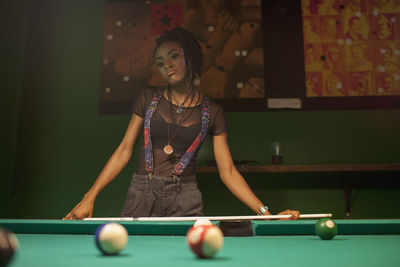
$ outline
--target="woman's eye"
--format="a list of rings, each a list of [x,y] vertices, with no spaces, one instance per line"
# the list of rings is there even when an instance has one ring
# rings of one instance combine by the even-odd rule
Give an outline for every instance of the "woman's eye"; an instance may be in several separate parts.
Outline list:
[[[171,58],[173,59],[177,59],[179,56],[179,54],[177,53],[173,53],[175,54],[172,54]]]
[[[160,68],[163,67],[164,63],[162,62],[158,62],[157,61],[156,66]]]

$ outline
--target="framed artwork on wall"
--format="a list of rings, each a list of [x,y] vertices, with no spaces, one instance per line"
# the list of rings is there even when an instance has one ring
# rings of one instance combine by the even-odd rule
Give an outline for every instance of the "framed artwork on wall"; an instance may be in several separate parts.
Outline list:
[[[400,108],[400,2],[396,1],[356,0],[304,0],[298,1],[283,0],[271,2],[264,10],[264,50],[266,55],[265,68],[266,78],[267,98],[274,99],[281,99],[281,107],[292,107],[293,100],[298,99],[296,108],[307,109],[385,109]]]
[[[204,52],[203,76],[196,83],[197,89],[223,105],[226,111],[257,111],[291,109],[375,109],[400,108],[400,8],[396,1],[354,0],[286,0],[272,1],[250,0],[169,0],[165,1],[149,0],[107,0],[105,9],[99,114],[129,114],[134,101],[145,88],[163,86],[163,82],[156,70],[152,58],[154,42],[160,34],[177,26],[186,27],[198,40]]]
[[[100,114],[107,114],[130,113],[130,107],[140,92],[147,87],[153,87],[165,85],[154,66],[152,56],[155,39],[164,32],[178,26],[184,27],[196,37],[201,45],[204,56],[204,64],[202,77],[196,83],[197,89],[212,98],[223,103],[229,111],[229,105],[238,109],[249,107],[254,109],[254,103],[259,103],[262,110],[265,106],[264,67],[262,32],[262,12],[260,0],[244,1],[210,1],[186,0],[164,1],[133,1],[107,1],[105,13],[100,97]]]

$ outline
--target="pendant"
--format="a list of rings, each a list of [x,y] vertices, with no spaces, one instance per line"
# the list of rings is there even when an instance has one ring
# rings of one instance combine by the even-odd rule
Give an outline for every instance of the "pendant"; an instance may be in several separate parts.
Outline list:
[[[164,152],[165,154],[170,155],[173,153],[173,149],[171,145],[166,145],[163,150],[164,150]]]
[[[183,110],[181,106],[180,105],[177,109],[177,113],[179,114],[182,113]]]

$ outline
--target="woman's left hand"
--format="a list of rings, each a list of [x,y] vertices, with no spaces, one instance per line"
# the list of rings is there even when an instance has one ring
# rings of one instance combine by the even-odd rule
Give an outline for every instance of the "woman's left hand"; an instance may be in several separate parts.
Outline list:
[[[283,220],[298,220],[300,215],[300,212],[295,210],[286,210],[281,212],[277,215],[290,215],[292,216],[286,219],[280,219]]]

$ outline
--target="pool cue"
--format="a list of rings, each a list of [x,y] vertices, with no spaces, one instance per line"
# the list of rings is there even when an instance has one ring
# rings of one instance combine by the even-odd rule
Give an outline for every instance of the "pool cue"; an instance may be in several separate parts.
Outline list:
[[[270,219],[274,220],[279,219],[287,219],[291,217],[291,215],[254,215],[252,216],[207,216],[173,217],[140,217],[136,218],[132,217],[112,217],[106,218],[108,217],[100,218],[84,218],[84,220],[89,221],[137,221],[156,222],[156,221],[160,222],[177,221],[195,221],[199,219],[208,219],[211,221],[221,221],[244,220],[263,220]],[[300,214],[299,219],[306,219],[325,218],[332,217],[332,214]]]

